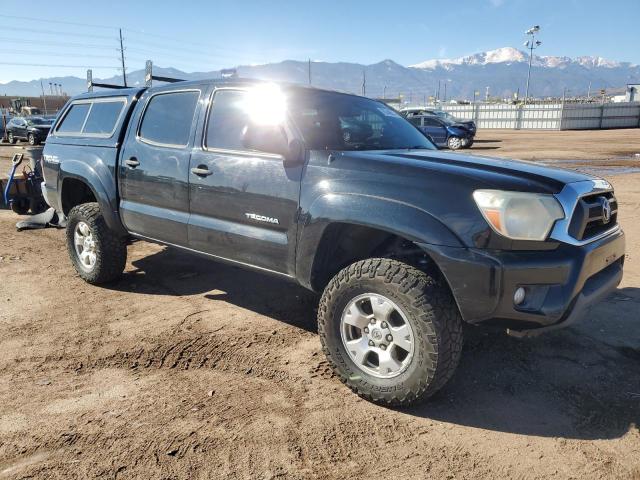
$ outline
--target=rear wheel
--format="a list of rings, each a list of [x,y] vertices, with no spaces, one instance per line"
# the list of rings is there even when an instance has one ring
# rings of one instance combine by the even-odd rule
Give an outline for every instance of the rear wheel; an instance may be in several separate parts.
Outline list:
[[[457,137],[453,136],[448,138],[447,144],[449,149],[454,150],[460,149],[462,146],[462,141],[460,137]]]
[[[122,274],[126,261],[126,239],[117,235],[107,227],[97,203],[85,203],[72,208],[69,214],[66,231],[68,251],[75,269],[82,278],[89,283],[98,284],[114,280]]]
[[[339,272],[326,287],[319,306],[318,327],[324,352],[339,378],[360,396],[380,404],[399,406],[408,405],[428,398],[440,389],[452,376],[459,360],[462,344],[461,318],[448,288],[414,267],[394,260],[377,258],[357,262]]]
[[[9,144],[14,144],[16,143],[16,139],[11,131],[10,133],[9,131],[8,136],[8,140]]]

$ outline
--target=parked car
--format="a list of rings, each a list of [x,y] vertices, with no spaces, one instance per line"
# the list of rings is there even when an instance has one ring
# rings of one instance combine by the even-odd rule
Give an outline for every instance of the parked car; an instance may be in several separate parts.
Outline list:
[[[550,168],[538,164],[440,152],[415,127],[388,106],[368,98],[299,86],[225,79],[173,83],[156,87],[87,93],[70,100],[60,114],[43,150],[46,201],[69,218],[65,237],[71,261],[79,276],[93,285],[116,281],[124,270],[131,237],[163,244],[291,281],[321,294],[318,310],[318,330],[322,347],[337,376],[360,396],[385,405],[406,405],[428,398],[445,385],[455,371],[462,350],[463,322],[475,325],[492,324],[507,327],[512,335],[527,336],[563,327],[579,319],[590,306],[615,289],[622,277],[626,239],[617,221],[617,202],[609,182],[575,171]]]
[[[462,125],[434,115],[415,115],[407,118],[410,122],[424,133],[439,147],[453,150],[457,150],[461,148],[470,148],[473,144],[474,138],[474,134]]]
[[[420,107],[408,108],[401,110],[401,114],[408,118],[417,115],[435,115],[454,123],[462,126],[471,132],[475,136],[477,129],[475,122],[471,120],[466,120],[460,119],[443,110],[437,109],[432,109]]]
[[[51,121],[41,117],[14,117],[8,122],[6,130],[9,143],[14,144],[18,139],[26,140],[31,145],[37,145],[43,142],[49,133],[52,123]]]

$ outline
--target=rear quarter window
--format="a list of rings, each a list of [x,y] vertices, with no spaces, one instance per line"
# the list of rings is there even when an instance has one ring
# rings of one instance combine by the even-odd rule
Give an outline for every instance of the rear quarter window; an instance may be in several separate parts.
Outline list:
[[[83,103],[81,104],[72,104],[56,130],[56,132],[65,133],[80,133],[84,124],[88,112],[90,108],[90,103]]]
[[[99,134],[112,135],[119,117],[124,107],[124,101],[102,102],[94,102],[89,113],[87,120],[82,131],[83,134]]]
[[[155,94],[148,102],[139,128],[138,135],[141,140],[149,143],[177,147],[183,147],[188,145],[194,115],[200,92],[199,90],[190,90]]]

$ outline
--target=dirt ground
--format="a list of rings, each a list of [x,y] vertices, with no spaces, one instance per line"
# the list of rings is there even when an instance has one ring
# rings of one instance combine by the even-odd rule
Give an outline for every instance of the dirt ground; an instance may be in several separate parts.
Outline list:
[[[15,232],[16,215],[2,209],[0,216],[0,479],[9,478],[163,478],[351,479],[368,478],[434,479],[509,478],[640,479],[640,173],[611,176],[620,204],[620,220],[627,234],[626,272],[620,288],[576,326],[528,340],[513,339],[496,330],[468,328],[461,363],[452,381],[427,404],[403,410],[385,409],[357,398],[332,375],[320,350],[315,323],[317,297],[292,284],[138,241],[129,248],[129,260],[123,280],[107,287],[95,287],[82,282],[68,262],[62,230]],[[559,136],[527,135],[528,150],[510,135],[482,132],[479,139],[500,140],[499,153],[521,157],[536,144],[556,149],[538,158],[570,158],[578,147],[564,147]],[[640,150],[640,130],[627,130],[630,154]],[[600,160],[619,155],[601,150]]]

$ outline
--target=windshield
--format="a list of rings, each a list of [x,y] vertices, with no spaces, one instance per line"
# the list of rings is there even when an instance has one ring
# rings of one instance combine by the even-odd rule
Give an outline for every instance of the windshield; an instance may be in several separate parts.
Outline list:
[[[458,119],[449,113],[444,111],[437,111],[436,114],[437,115],[442,119],[449,122],[448,124],[458,123]]]
[[[37,118],[33,118],[27,119],[27,124],[30,125],[50,125],[52,121],[43,118],[35,117]]]
[[[416,128],[394,110],[380,102],[360,97],[345,94],[301,89],[292,89],[288,97],[288,109],[294,121],[300,130],[309,149],[316,150],[338,150],[342,151],[367,150],[404,149],[412,148],[435,149],[434,145]]]

